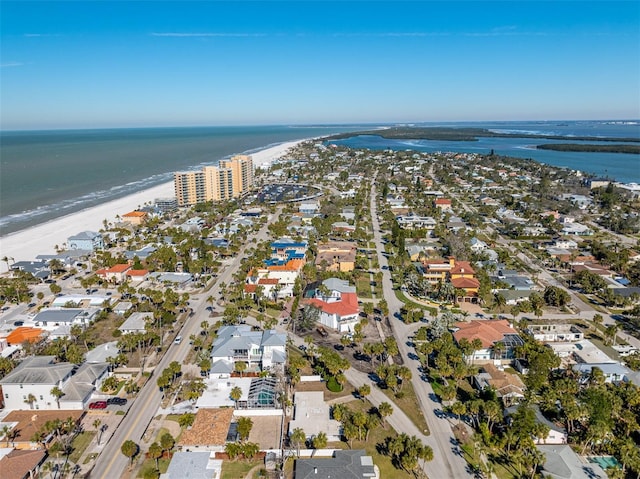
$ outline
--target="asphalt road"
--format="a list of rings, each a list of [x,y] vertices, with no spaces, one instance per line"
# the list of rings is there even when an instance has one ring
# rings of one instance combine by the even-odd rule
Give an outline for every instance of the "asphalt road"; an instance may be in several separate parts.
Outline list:
[[[407,343],[408,337],[413,334],[412,329],[399,319],[400,311],[403,303],[396,298],[388,266],[387,258],[383,254],[384,248],[377,214],[376,197],[376,189],[374,184],[371,191],[371,202],[370,209],[375,242],[379,263],[382,269],[383,279],[382,284],[384,297],[388,305],[391,327],[396,338],[400,353],[406,366],[410,368],[412,375],[412,384],[419,400],[420,406],[430,430],[430,436],[419,435],[423,442],[433,449],[434,459],[424,465],[424,470],[430,478],[455,478],[474,477],[467,469],[467,463],[460,454],[449,421],[444,417],[437,417],[435,411],[441,410],[442,406],[437,400],[430,383],[422,378],[419,361],[410,358]],[[415,428],[400,423],[398,427],[408,427],[408,430],[399,429],[399,431],[411,434]]]
[[[156,376],[173,361],[177,361],[182,364],[187,356],[191,347],[188,340],[190,334],[199,334],[201,321],[209,320],[206,298],[210,296],[219,297],[219,285],[223,283],[229,284],[240,265],[245,248],[268,238],[268,225],[277,219],[282,210],[280,207],[277,212],[261,229],[253,238],[249,238],[238,254],[219,275],[211,289],[205,293],[193,297],[190,301],[194,314],[188,318],[183,326],[177,334],[183,336],[183,341],[179,344],[171,343],[167,351],[155,369],[156,371],[141,390],[115,432],[104,447],[93,468],[86,477],[108,479],[122,477],[123,473],[128,466],[129,460],[120,451],[122,443],[127,440],[131,440],[140,445],[143,436],[152,418],[156,415],[162,399],[162,394],[156,384]]]

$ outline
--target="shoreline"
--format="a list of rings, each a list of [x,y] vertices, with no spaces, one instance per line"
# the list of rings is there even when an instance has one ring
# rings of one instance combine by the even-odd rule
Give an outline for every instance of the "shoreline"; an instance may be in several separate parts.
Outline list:
[[[103,220],[113,221],[117,215],[121,215],[133,210],[147,202],[160,198],[175,197],[174,182],[170,181],[120,198],[111,200],[99,205],[90,207],[61,217],[11,233],[0,238],[0,257],[7,257],[14,261],[32,261],[40,254],[55,254],[55,245],[60,246],[67,242],[67,238],[86,230],[97,231],[103,228]],[[249,154],[253,160],[254,168],[262,167],[281,157],[291,148],[311,138],[285,142]],[[0,262],[0,272],[7,272],[6,262]]]

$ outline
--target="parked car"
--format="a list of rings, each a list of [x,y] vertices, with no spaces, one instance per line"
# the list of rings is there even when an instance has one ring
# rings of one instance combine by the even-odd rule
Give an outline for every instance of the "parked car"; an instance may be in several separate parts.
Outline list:
[[[16,325],[17,327],[22,326],[24,325],[24,321],[16,321],[13,323],[15,327]]]
[[[114,404],[117,405],[125,405],[127,404],[127,400],[126,398],[116,397],[112,397],[114,398],[110,398],[107,400],[107,404],[110,405]]]
[[[107,401],[96,401],[89,404],[89,409],[106,409],[107,407]]]

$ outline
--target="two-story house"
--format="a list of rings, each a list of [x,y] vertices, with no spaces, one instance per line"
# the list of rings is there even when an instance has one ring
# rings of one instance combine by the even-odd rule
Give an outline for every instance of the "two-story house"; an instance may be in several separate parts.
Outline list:
[[[90,251],[95,251],[103,248],[104,246],[102,235],[99,233],[91,231],[84,231],[67,238],[67,244],[70,249]]]
[[[236,326],[222,326],[218,331],[218,335],[213,344],[211,354],[212,370],[219,374],[229,374],[234,371],[235,362],[244,362],[248,364],[249,369],[256,369],[267,370],[283,365],[286,360],[286,335],[273,330],[261,331],[254,331],[249,325],[240,325]]]
[[[359,310],[358,299],[355,287],[349,285],[347,281],[334,278],[330,278],[322,282],[325,292],[316,289],[315,297],[309,300],[309,304],[319,309],[320,313],[319,322],[323,325],[341,333],[353,332],[356,324],[359,322]]]
[[[108,363],[83,364],[80,368],[69,362],[54,363],[55,356],[33,356],[25,359],[12,371],[0,381],[5,408],[19,410],[84,409],[89,401],[94,390],[108,374]],[[62,391],[63,395],[58,398],[52,392],[56,387]]]

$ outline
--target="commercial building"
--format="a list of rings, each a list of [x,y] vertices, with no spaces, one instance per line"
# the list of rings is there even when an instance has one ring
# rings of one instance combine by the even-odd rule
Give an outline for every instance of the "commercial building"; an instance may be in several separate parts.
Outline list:
[[[253,184],[253,165],[251,156],[237,155],[228,160],[221,160],[218,166],[207,166],[198,171],[175,172],[174,177],[174,184],[176,199],[179,206],[186,206],[208,201],[220,201],[238,197],[250,190]]]

